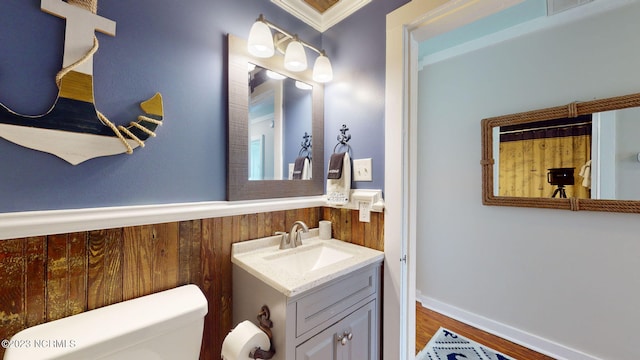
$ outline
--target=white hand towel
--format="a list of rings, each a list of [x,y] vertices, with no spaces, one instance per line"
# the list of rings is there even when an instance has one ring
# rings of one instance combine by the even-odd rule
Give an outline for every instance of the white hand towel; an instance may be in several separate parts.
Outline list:
[[[590,188],[591,182],[591,160],[589,160],[582,166],[580,172],[579,171],[579,176],[583,177],[582,186],[588,188]]]
[[[328,175],[327,184],[327,193],[328,203],[332,205],[346,205],[349,201],[351,181],[351,163],[349,154],[346,151],[342,157],[342,163],[341,176],[336,179],[332,179],[333,175]],[[330,160],[329,170],[329,174],[336,174],[337,167],[334,166],[332,170],[331,162]],[[339,154],[335,154],[331,156],[333,157],[337,156]]]

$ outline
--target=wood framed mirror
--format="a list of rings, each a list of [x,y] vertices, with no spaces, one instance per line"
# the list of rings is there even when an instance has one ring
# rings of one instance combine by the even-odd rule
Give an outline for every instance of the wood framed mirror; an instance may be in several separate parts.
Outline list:
[[[320,195],[323,193],[324,145],[324,94],[323,85],[312,81],[312,70],[295,73],[284,69],[283,55],[277,54],[270,58],[257,58],[249,54],[245,40],[228,34],[228,114],[229,118],[228,127],[227,198],[229,201]],[[290,170],[296,158],[301,155],[301,144],[306,139],[310,139],[311,145],[306,154],[311,159],[309,167],[310,178],[302,180],[290,180]],[[283,76],[282,80],[268,80],[263,82],[266,90],[256,91],[255,76],[256,72],[265,73],[269,71]],[[252,130],[253,108],[271,108],[266,112],[257,109],[255,117],[270,123],[260,128],[271,128],[265,132]],[[288,94],[293,91],[306,92],[310,95],[303,97],[297,96],[294,102]],[[298,107],[301,102],[305,103],[305,112],[290,110]],[[288,83],[306,85],[304,89],[296,89]],[[266,86],[268,82],[277,82],[275,86]]]
[[[482,133],[482,190],[483,204],[488,205],[617,212],[640,213],[640,181],[640,93],[604,99],[572,103],[567,105],[483,119],[481,123]]]

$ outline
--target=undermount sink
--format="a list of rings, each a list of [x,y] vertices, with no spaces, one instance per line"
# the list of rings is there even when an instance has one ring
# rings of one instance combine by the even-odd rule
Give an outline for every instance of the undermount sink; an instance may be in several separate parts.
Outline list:
[[[295,248],[280,250],[279,245],[281,237],[275,236],[232,244],[232,262],[287,296],[292,296],[300,293],[345,274],[381,260],[384,256],[383,252],[357,245],[334,239],[328,240],[318,239],[318,229],[311,229],[303,238],[303,245]]]
[[[302,274],[322,268],[339,262],[345,260],[354,256],[354,254],[334,246],[329,243],[321,243],[317,242],[310,245],[298,247],[287,252],[279,252],[264,257],[264,259],[276,266],[289,271]]]

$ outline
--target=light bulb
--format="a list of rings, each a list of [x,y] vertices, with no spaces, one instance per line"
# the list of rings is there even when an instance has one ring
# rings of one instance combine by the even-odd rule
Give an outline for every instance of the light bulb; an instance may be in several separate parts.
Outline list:
[[[307,69],[307,63],[306,54],[302,44],[294,38],[288,45],[285,52],[285,56],[284,60],[286,69],[294,72],[298,72],[303,71]]]
[[[313,80],[320,83],[325,83],[331,81],[333,78],[333,73],[331,64],[329,59],[323,54],[316,59],[313,70]]]
[[[266,58],[273,56],[275,52],[274,47],[273,39],[271,31],[267,25],[259,19],[251,26],[248,42],[248,49],[249,53],[257,57]]]

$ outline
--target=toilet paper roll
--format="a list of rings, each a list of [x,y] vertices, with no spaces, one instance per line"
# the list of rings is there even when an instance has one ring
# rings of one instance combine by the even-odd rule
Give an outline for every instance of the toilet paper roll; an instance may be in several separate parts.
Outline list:
[[[251,360],[249,354],[254,348],[259,347],[266,351],[270,350],[270,342],[268,336],[259,328],[250,321],[246,320],[237,325],[225,338],[222,346],[221,355],[223,360]]]

